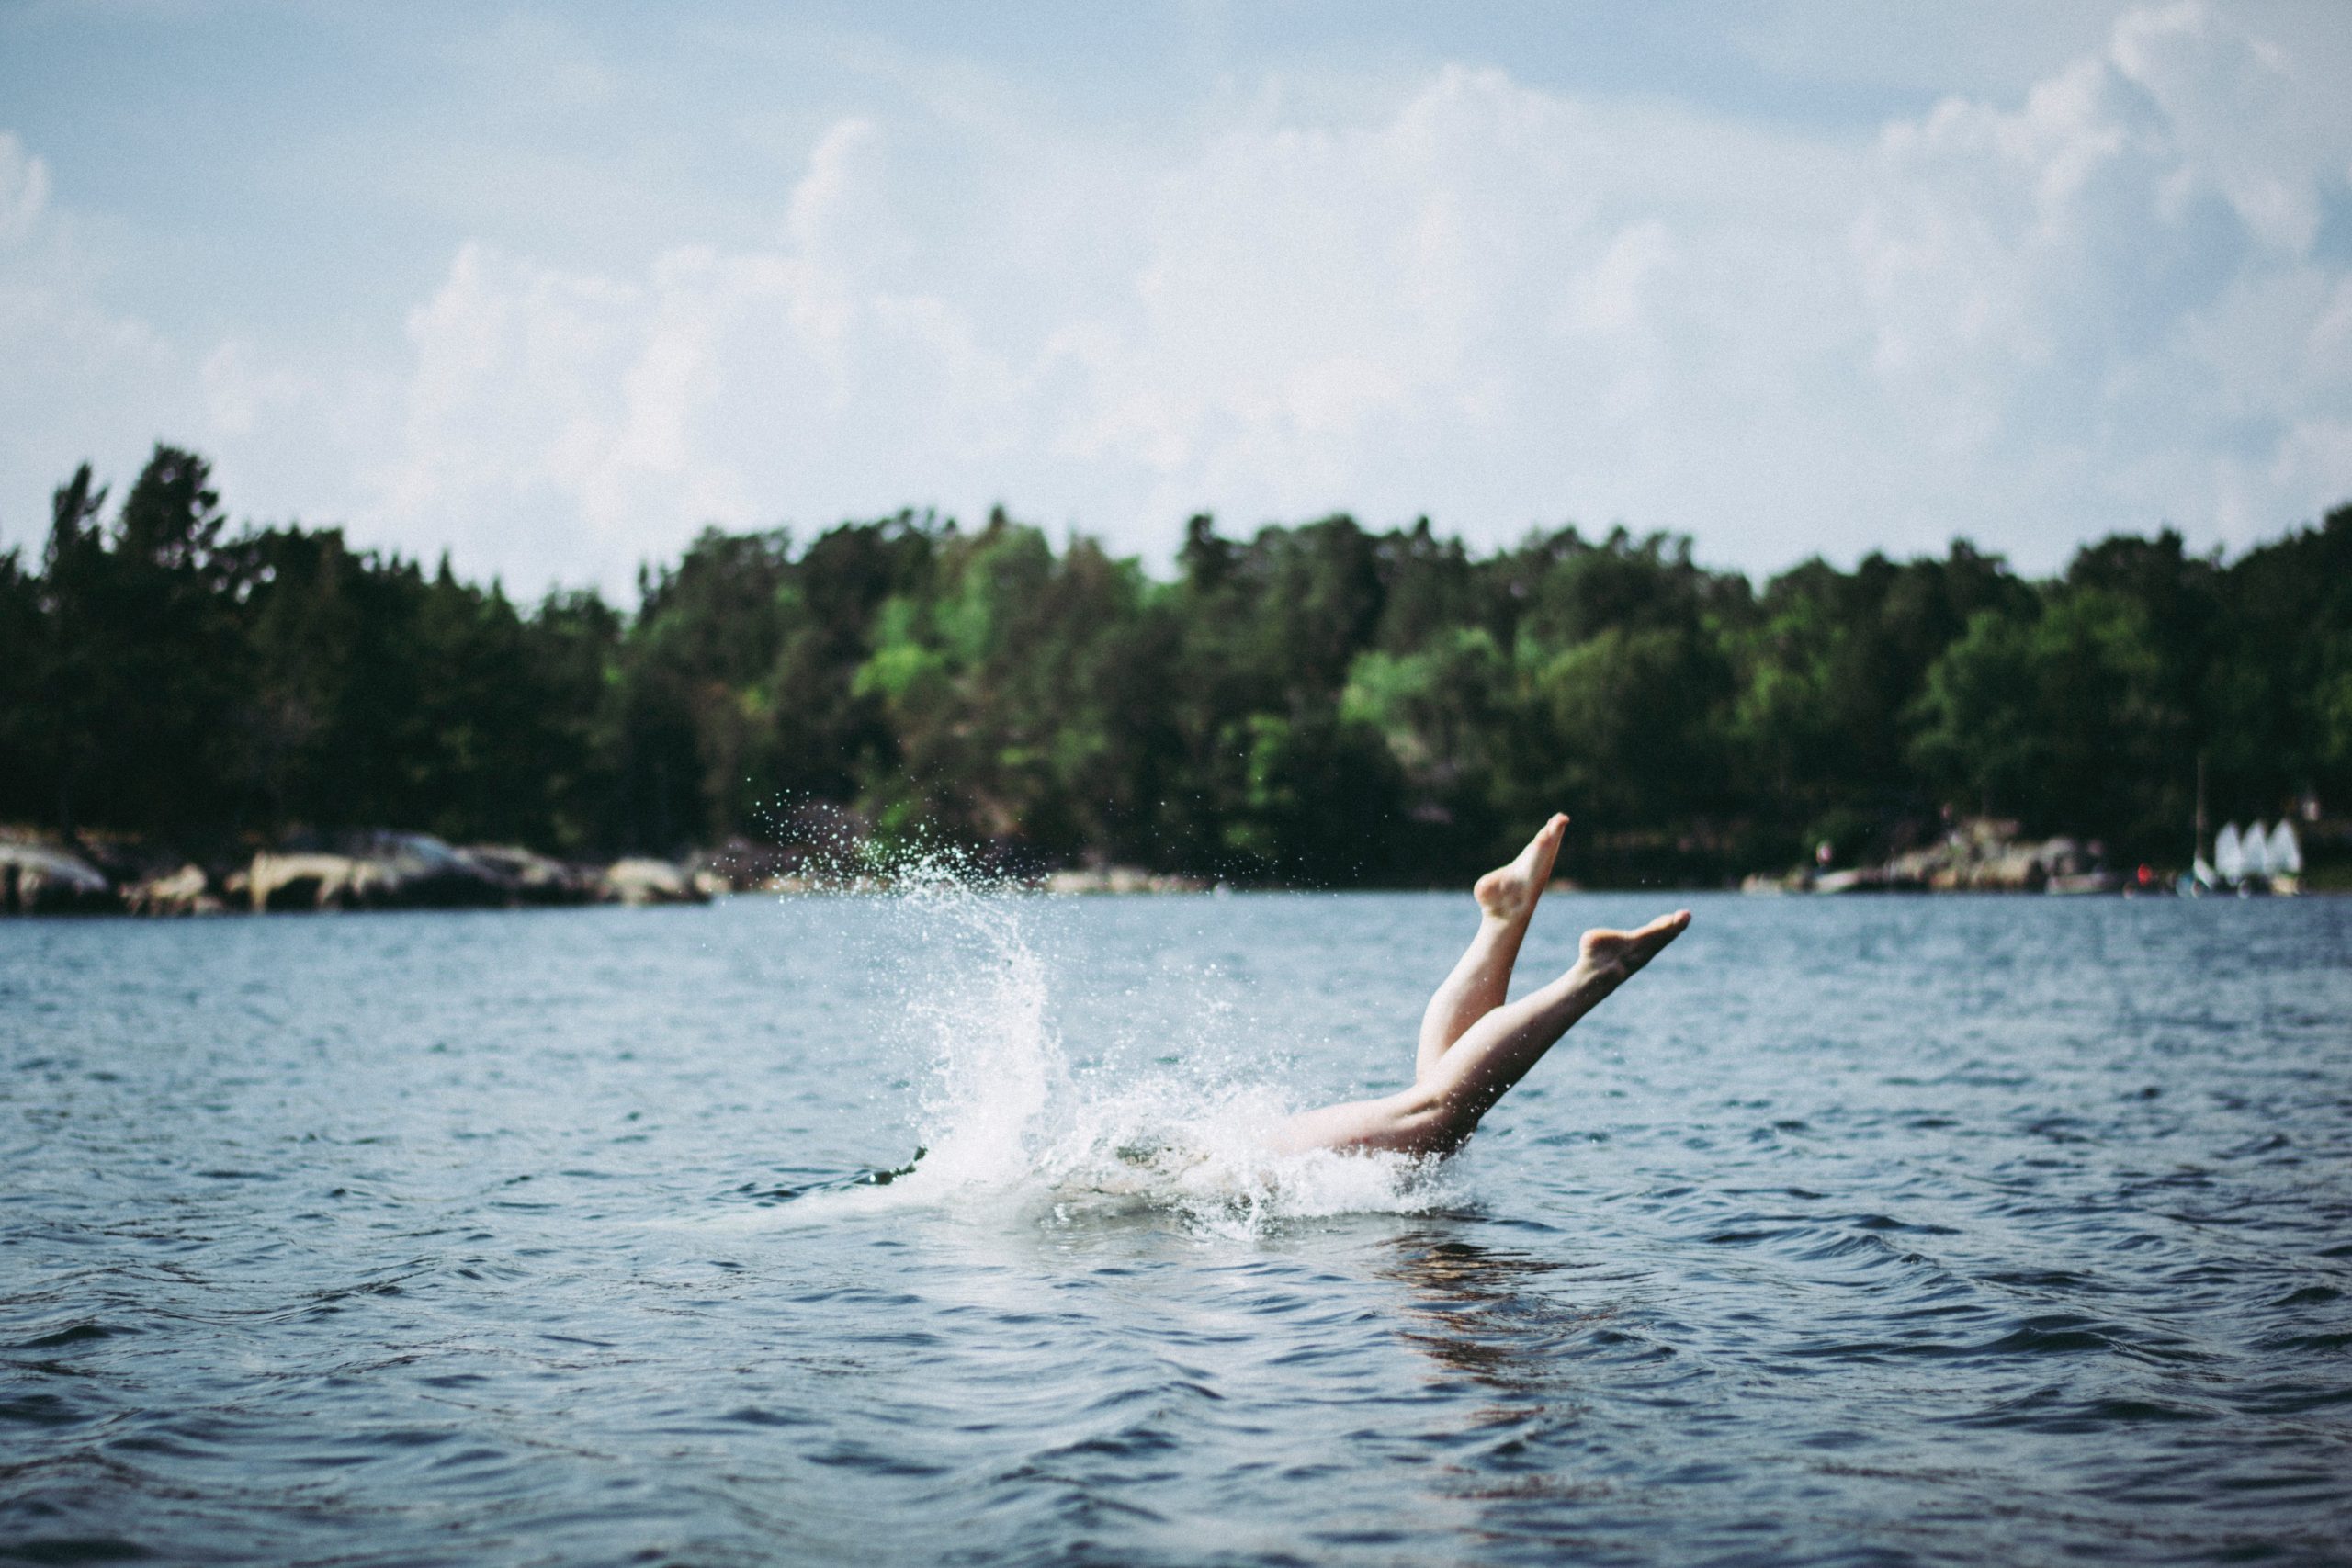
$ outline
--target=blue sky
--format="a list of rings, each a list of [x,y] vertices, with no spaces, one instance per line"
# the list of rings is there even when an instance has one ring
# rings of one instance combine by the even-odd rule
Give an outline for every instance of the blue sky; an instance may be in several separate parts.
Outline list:
[[[1690,532],[1705,559],[1767,571],[1807,556],[1938,550],[1957,533],[2045,570],[2086,537],[2172,522],[2199,546],[2250,544],[2352,497],[2352,6],[2335,5],[1172,5],[1032,6],[266,5],[182,0],[23,0],[0,7],[0,545],[38,539],[51,491],[85,457],[121,483],[157,438],[211,455],[236,516],[325,524],[534,592],[553,581],[626,586],[706,523],[814,528],[914,504],[975,517],[992,504],[1162,560],[1194,510],[1238,530],[1345,509],[1377,525],[1420,515],[1485,544],[1561,521]]]

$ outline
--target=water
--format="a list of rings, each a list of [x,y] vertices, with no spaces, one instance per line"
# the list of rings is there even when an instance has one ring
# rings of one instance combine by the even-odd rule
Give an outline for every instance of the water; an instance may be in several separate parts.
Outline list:
[[[1395,1086],[1422,1000],[1467,933],[1466,900],[1411,896],[989,901],[941,888],[919,898],[738,899],[709,908],[0,925],[0,1558],[295,1562],[1261,1563],[2352,1560],[2352,901],[1700,900],[1692,932],[1566,1039],[1448,1167],[1253,1157],[1248,1134],[1280,1108]],[[1540,913],[1521,977],[1562,965],[1578,928],[1657,913],[1660,898],[1555,896]]]

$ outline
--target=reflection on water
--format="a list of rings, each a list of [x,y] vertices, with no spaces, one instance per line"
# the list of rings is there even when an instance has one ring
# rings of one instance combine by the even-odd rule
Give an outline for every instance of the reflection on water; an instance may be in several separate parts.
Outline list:
[[[1405,1072],[1419,1006],[1464,932],[1459,899],[1288,897],[991,903],[946,886],[911,902],[821,898],[663,910],[0,929],[0,1555],[297,1562],[1321,1562],[2337,1559],[2352,1498],[2351,921],[2345,904],[1702,900],[1693,932],[1547,1060],[1451,1167],[1265,1159],[1251,1133],[1291,1104],[1383,1089]],[[1577,928],[1652,913],[1642,901],[1586,897],[1548,906],[1521,964],[1532,976],[1566,962]]]
[[[1575,1334],[1611,1314],[1606,1308],[1588,1312],[1559,1303],[1544,1288],[1565,1265],[1528,1254],[1496,1250],[1428,1231],[1396,1238],[1396,1261],[1379,1274],[1411,1290],[1400,1339],[1429,1355],[1441,1370],[1465,1374],[1505,1393],[1530,1393],[1546,1390],[1560,1366],[1556,1351]]]

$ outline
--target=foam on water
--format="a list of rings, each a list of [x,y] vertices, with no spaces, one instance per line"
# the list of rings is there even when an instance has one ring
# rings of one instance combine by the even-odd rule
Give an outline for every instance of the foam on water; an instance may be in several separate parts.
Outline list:
[[[1057,965],[1038,928],[1041,897],[985,874],[954,855],[932,852],[891,867],[888,905],[901,930],[899,990],[910,1047],[927,1061],[914,1117],[922,1154],[910,1172],[836,1201],[1012,1205],[1065,1222],[1138,1212],[1167,1212],[1204,1231],[1247,1234],[1284,1220],[1361,1213],[1421,1213],[1461,1203],[1463,1193],[1442,1162],[1386,1155],[1276,1154],[1271,1136],[1295,1106],[1263,1073],[1264,1043],[1234,1040],[1231,1010],[1204,1004],[1187,1034],[1172,1021],[1151,1021],[1155,1038],[1181,1046],[1150,1069],[1110,1067],[1075,1073],[1052,1020],[1056,987],[1088,983]]]

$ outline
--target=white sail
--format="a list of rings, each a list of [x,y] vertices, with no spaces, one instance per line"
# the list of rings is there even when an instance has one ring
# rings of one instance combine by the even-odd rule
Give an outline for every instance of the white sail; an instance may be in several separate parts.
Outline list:
[[[2248,827],[2241,838],[2240,852],[2243,868],[2242,875],[2248,878],[2267,878],[2273,872],[2267,853],[2267,834],[2258,819]]]
[[[2238,826],[2233,822],[2224,825],[2217,835],[2214,845],[2213,864],[2219,878],[2224,883],[2234,883],[2245,874]]]
[[[2298,838],[2290,821],[2282,818],[2272,830],[2267,844],[2267,858],[2270,874],[2274,875],[2300,875],[2304,868]]]

